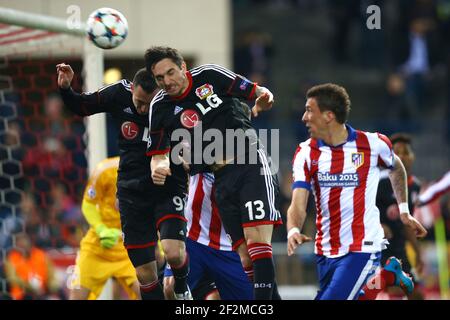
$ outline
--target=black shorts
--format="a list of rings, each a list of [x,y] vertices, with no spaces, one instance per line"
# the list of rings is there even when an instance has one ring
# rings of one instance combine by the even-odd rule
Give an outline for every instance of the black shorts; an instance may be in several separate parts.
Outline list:
[[[215,172],[215,195],[221,218],[225,229],[233,243],[233,249],[237,248],[244,240],[243,228],[267,224],[281,225],[282,221],[279,209],[279,186],[277,176],[270,173],[268,158],[263,151],[258,151],[258,160],[256,164],[229,164]]]
[[[184,211],[186,194],[180,192],[176,194],[169,195],[163,192],[139,192],[132,190],[121,189],[117,196],[119,203],[119,209],[125,248],[129,249],[144,248],[156,245],[158,238],[157,230],[158,230],[161,222],[171,218],[179,219],[185,222],[187,221],[184,215]],[[174,230],[172,234],[178,234],[180,230]]]

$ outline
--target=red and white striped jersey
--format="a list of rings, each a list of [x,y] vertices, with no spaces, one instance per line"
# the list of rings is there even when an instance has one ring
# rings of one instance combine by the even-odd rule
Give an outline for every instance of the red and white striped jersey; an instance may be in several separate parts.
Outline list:
[[[419,203],[420,205],[424,205],[432,202],[437,199],[441,196],[450,191],[450,171],[449,171],[439,180],[429,185],[425,191],[419,195]]]
[[[188,221],[187,225],[188,237],[192,240],[218,250],[232,251],[232,247],[231,242],[224,229],[219,214],[214,193],[214,176],[209,173],[201,173],[190,177],[188,199],[185,211],[185,215]]]
[[[376,196],[381,168],[392,168],[394,160],[394,155],[390,141],[387,137],[378,133],[372,133],[355,130],[347,125],[348,135],[347,142],[339,146],[331,147],[325,144],[322,140],[310,139],[300,144],[296,151],[293,161],[293,188],[305,188],[312,191],[315,197],[317,210],[316,223],[317,230],[315,244],[315,253],[331,257],[338,257],[351,252],[364,252],[371,253],[380,251],[386,248],[387,241],[380,223],[380,214],[376,204]]]

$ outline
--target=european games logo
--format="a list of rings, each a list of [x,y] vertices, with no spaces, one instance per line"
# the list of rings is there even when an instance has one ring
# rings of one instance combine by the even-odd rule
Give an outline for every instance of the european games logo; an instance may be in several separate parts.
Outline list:
[[[318,171],[317,176],[320,187],[359,187],[359,177],[358,173],[345,173],[331,174],[328,172],[322,173]]]

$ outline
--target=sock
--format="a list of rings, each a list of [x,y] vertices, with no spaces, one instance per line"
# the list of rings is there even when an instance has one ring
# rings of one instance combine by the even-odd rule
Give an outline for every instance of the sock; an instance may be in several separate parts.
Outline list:
[[[275,274],[274,271],[274,266],[272,260],[272,247],[270,244],[260,243],[254,243],[249,245],[248,246],[248,251],[251,259],[253,263],[254,273],[254,294],[255,300],[271,300],[273,291]]]
[[[379,292],[383,291],[386,287],[394,284],[395,280],[395,274],[382,268],[380,272],[375,274],[374,276],[369,279],[362,289],[362,293],[360,295],[358,299],[361,300],[375,300]]]
[[[282,300],[282,299],[279,293],[276,281],[274,279],[274,283],[272,295],[272,300]]]
[[[175,266],[171,265],[171,267],[174,277],[175,280],[174,291],[176,294],[184,294],[188,289],[186,280],[189,272],[189,259],[187,254],[186,252],[186,257],[184,262],[180,265],[179,266]]]
[[[253,283],[254,281],[254,272],[253,265],[246,267],[244,267],[244,270],[249,280],[249,281]]]
[[[148,284],[140,284],[140,291],[142,300],[164,300],[164,296],[162,287],[157,278],[156,280]]]

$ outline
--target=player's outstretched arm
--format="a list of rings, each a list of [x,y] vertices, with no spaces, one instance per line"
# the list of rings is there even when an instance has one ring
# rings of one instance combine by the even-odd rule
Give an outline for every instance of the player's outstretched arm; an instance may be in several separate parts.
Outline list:
[[[287,223],[288,239],[287,246],[288,256],[294,254],[297,247],[305,242],[312,241],[312,238],[302,234],[300,232],[303,227],[304,222],[306,218],[306,210],[309,193],[308,189],[301,188],[297,188],[293,190],[291,203],[287,212]]]
[[[389,174],[389,176],[396,199],[399,206],[400,216],[402,223],[413,230],[416,236],[416,237],[420,238],[426,236],[427,232],[425,228],[410,214],[408,205],[407,176],[406,171],[400,159],[397,155],[394,155],[394,165],[393,169]]]
[[[65,105],[74,113],[80,116],[85,116],[108,111],[110,103],[114,101],[118,89],[121,85],[120,82],[113,85],[106,86],[94,92],[84,92],[80,94],[72,89],[71,84],[74,76],[74,72],[70,65],[63,63],[56,66],[58,76],[57,81],[61,96]]]

